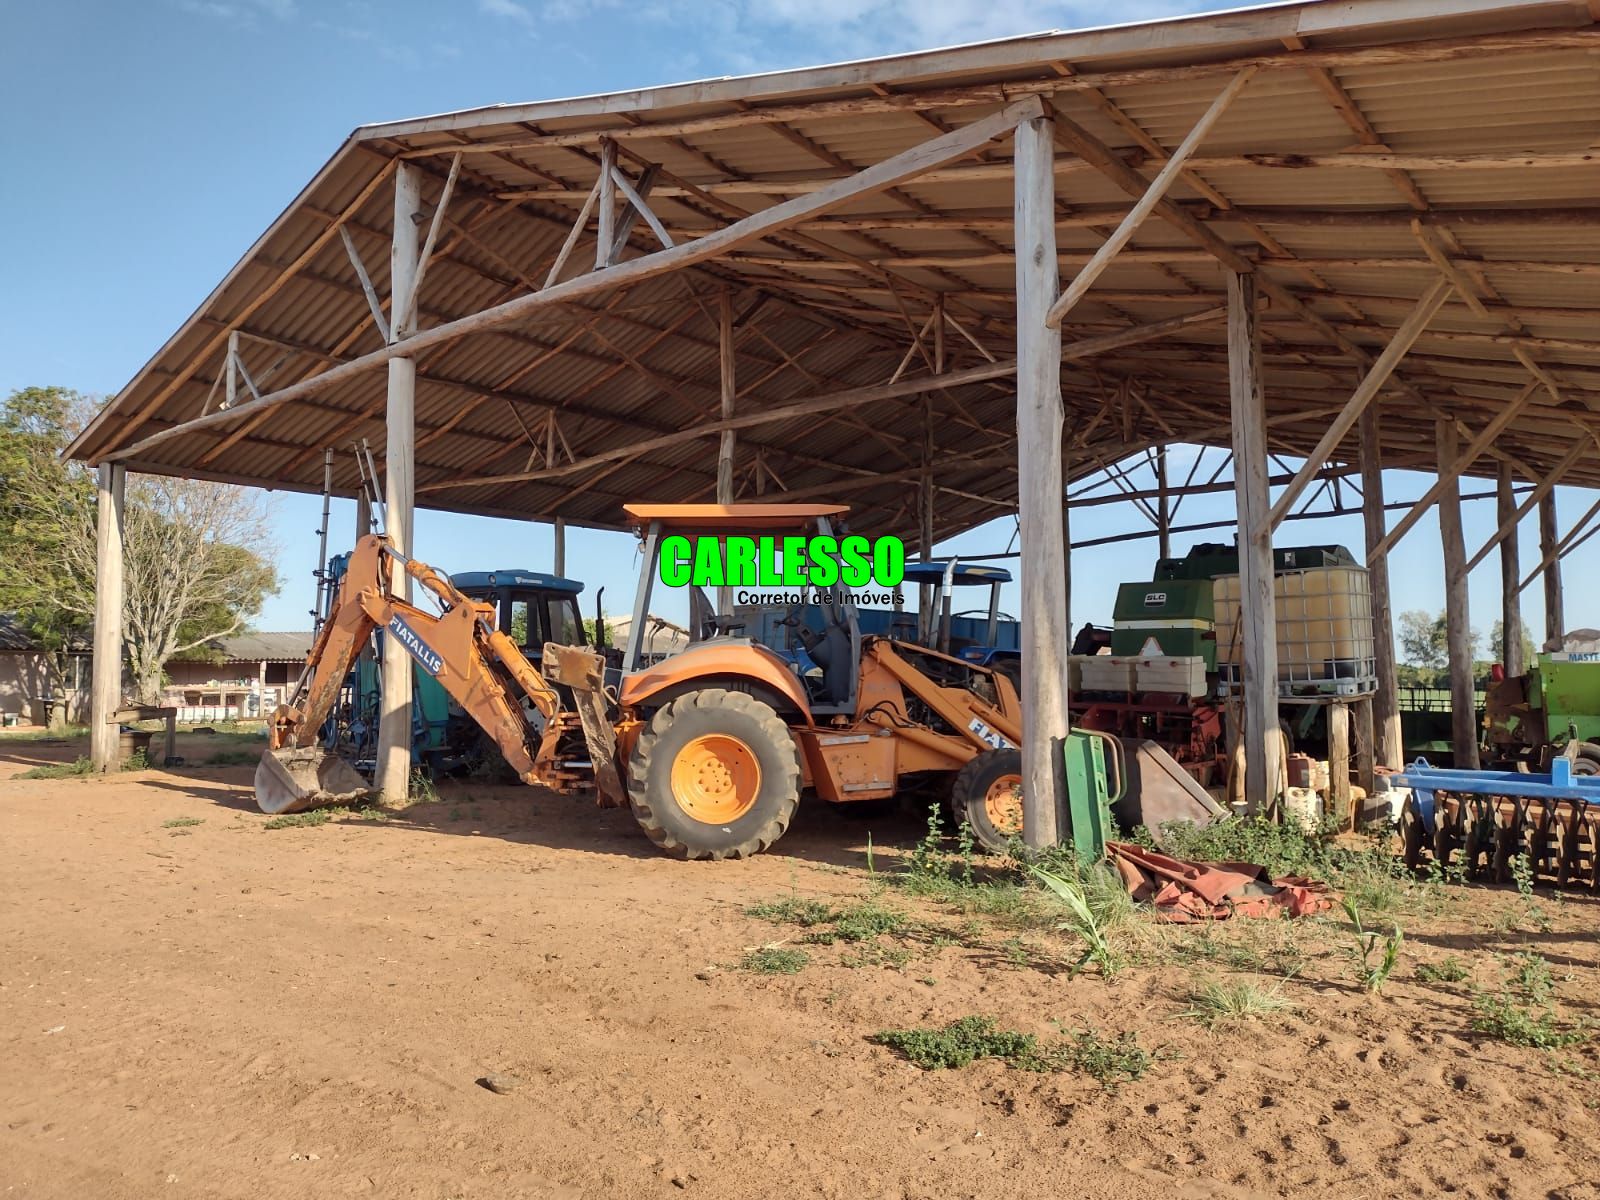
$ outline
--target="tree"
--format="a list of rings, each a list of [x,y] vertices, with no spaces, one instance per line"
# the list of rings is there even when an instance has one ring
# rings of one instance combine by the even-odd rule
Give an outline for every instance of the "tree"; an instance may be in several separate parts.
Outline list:
[[[239,487],[158,476],[128,476],[124,506],[125,556],[124,646],[136,696],[142,704],[159,702],[165,662],[240,629],[279,585],[271,562],[270,513],[255,493]],[[0,510],[7,526],[0,534],[0,608],[37,615],[30,632],[53,621],[81,636],[92,621],[96,555],[96,506],[92,477],[83,465],[63,462],[60,452],[93,409],[90,401],[63,388],[16,391],[0,407]]]
[[[71,468],[56,455],[87,405],[77,393],[58,388],[29,388],[16,391],[0,407],[0,609],[41,653],[45,676],[32,684],[43,695],[59,696],[65,692],[69,650],[86,645],[91,635],[93,583],[61,569],[65,530],[80,520],[86,507],[92,513],[94,498],[85,473]],[[65,706],[51,707],[51,723],[66,720]],[[38,503],[40,495],[50,498],[47,504]]]
[[[1519,639],[1522,651],[1522,661],[1526,667],[1532,666],[1537,652],[1535,644],[1525,623],[1519,619]],[[1505,660],[1504,647],[1503,622],[1497,619],[1492,626],[1490,637],[1490,650],[1493,660],[1503,664]]]
[[[1447,614],[1442,611],[1435,615],[1419,610],[1409,610],[1399,615],[1398,628],[1402,661],[1417,669],[1414,676],[1419,683],[1436,686],[1449,667]],[[1469,655],[1475,660],[1482,636],[1474,629],[1469,634]]]

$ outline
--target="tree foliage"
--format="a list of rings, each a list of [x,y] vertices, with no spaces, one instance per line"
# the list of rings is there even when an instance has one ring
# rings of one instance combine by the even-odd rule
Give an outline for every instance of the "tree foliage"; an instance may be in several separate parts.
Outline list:
[[[277,589],[268,510],[255,493],[238,487],[158,476],[128,476],[124,512],[125,550],[124,649],[136,697],[145,704],[158,701],[165,662],[238,630]],[[59,454],[93,410],[91,400],[62,388],[29,388],[14,393],[0,404],[0,610],[12,612],[26,631],[45,649],[87,636],[92,621],[96,559],[96,500],[92,473],[80,464],[63,462]]]
[[[1433,615],[1420,610],[1410,610],[1400,614],[1397,620],[1400,660],[1412,669],[1408,674],[1411,682],[1424,686],[1437,686],[1448,674],[1449,663],[1447,614],[1443,611]],[[1473,658],[1475,675],[1481,673],[1476,660],[1482,635],[1476,630],[1469,630],[1469,651]]]

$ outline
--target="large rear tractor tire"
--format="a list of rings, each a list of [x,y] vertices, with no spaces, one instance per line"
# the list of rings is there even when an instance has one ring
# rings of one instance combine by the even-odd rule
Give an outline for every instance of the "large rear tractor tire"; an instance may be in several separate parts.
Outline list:
[[[966,763],[956,775],[951,794],[951,808],[958,821],[966,821],[979,845],[990,852],[1003,853],[1013,838],[1021,837],[1023,830],[1022,787],[1023,782],[1020,749],[1002,748],[982,752]]]
[[[1579,776],[1589,776],[1600,775],[1600,745],[1592,742],[1582,742],[1579,747],[1572,768],[1572,774]]]
[[[657,847],[675,857],[690,860],[740,858],[766,850],[785,833],[798,804],[802,778],[797,748],[788,729],[771,706],[741,692],[709,688],[683,695],[659,709],[639,737],[628,764],[628,790],[634,817]]]

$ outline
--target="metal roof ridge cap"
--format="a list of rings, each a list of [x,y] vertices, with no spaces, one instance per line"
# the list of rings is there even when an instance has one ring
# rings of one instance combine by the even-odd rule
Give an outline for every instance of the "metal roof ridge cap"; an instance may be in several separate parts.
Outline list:
[[[1020,47],[1048,40],[1084,39],[1139,30],[1172,29],[1220,24],[1214,41],[1197,45],[1225,45],[1236,40],[1225,27],[1225,20],[1243,15],[1286,16],[1281,35],[1263,33],[1263,37],[1292,36],[1302,31],[1298,18],[1307,10],[1329,8],[1343,11],[1405,3],[1409,0],[1277,0],[1273,2],[1145,20],[1124,21],[1065,30],[1054,29],[880,56],[738,75],[711,77],[623,90],[523,102],[507,102],[362,126],[358,132],[368,137],[397,137],[465,128],[493,122],[463,120],[468,117],[506,113],[508,123],[560,117],[598,116],[616,112],[738,99],[776,98],[794,91],[859,86],[862,70],[897,63],[910,67],[940,57],[1011,45]],[[713,85],[746,85],[769,80],[773,87],[726,96],[671,96],[675,93],[699,91]],[[1473,12],[1485,7],[1512,9],[1548,4],[1550,0],[1451,0]],[[1020,57],[989,67],[1040,64],[1071,55],[1048,54]],[[839,77],[807,82],[804,87],[783,87],[783,81],[817,74]],[[1442,7],[1431,14],[1434,18],[1454,15],[1455,7]],[[1324,24],[1321,31],[1350,27],[1358,22]],[[1147,43],[1127,45],[1129,54],[1150,49]],[[660,103],[641,104],[645,97],[662,98]]]

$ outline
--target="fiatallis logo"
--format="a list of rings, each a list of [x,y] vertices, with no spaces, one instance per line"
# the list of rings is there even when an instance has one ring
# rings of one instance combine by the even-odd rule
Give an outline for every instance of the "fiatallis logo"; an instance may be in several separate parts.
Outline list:
[[[840,584],[852,589],[874,585],[891,590],[903,581],[905,554],[902,540],[894,536],[871,540],[853,535],[840,538],[820,536],[698,538],[670,536],[662,540],[659,557],[659,575],[663,584],[673,587],[803,588],[828,589]]]

